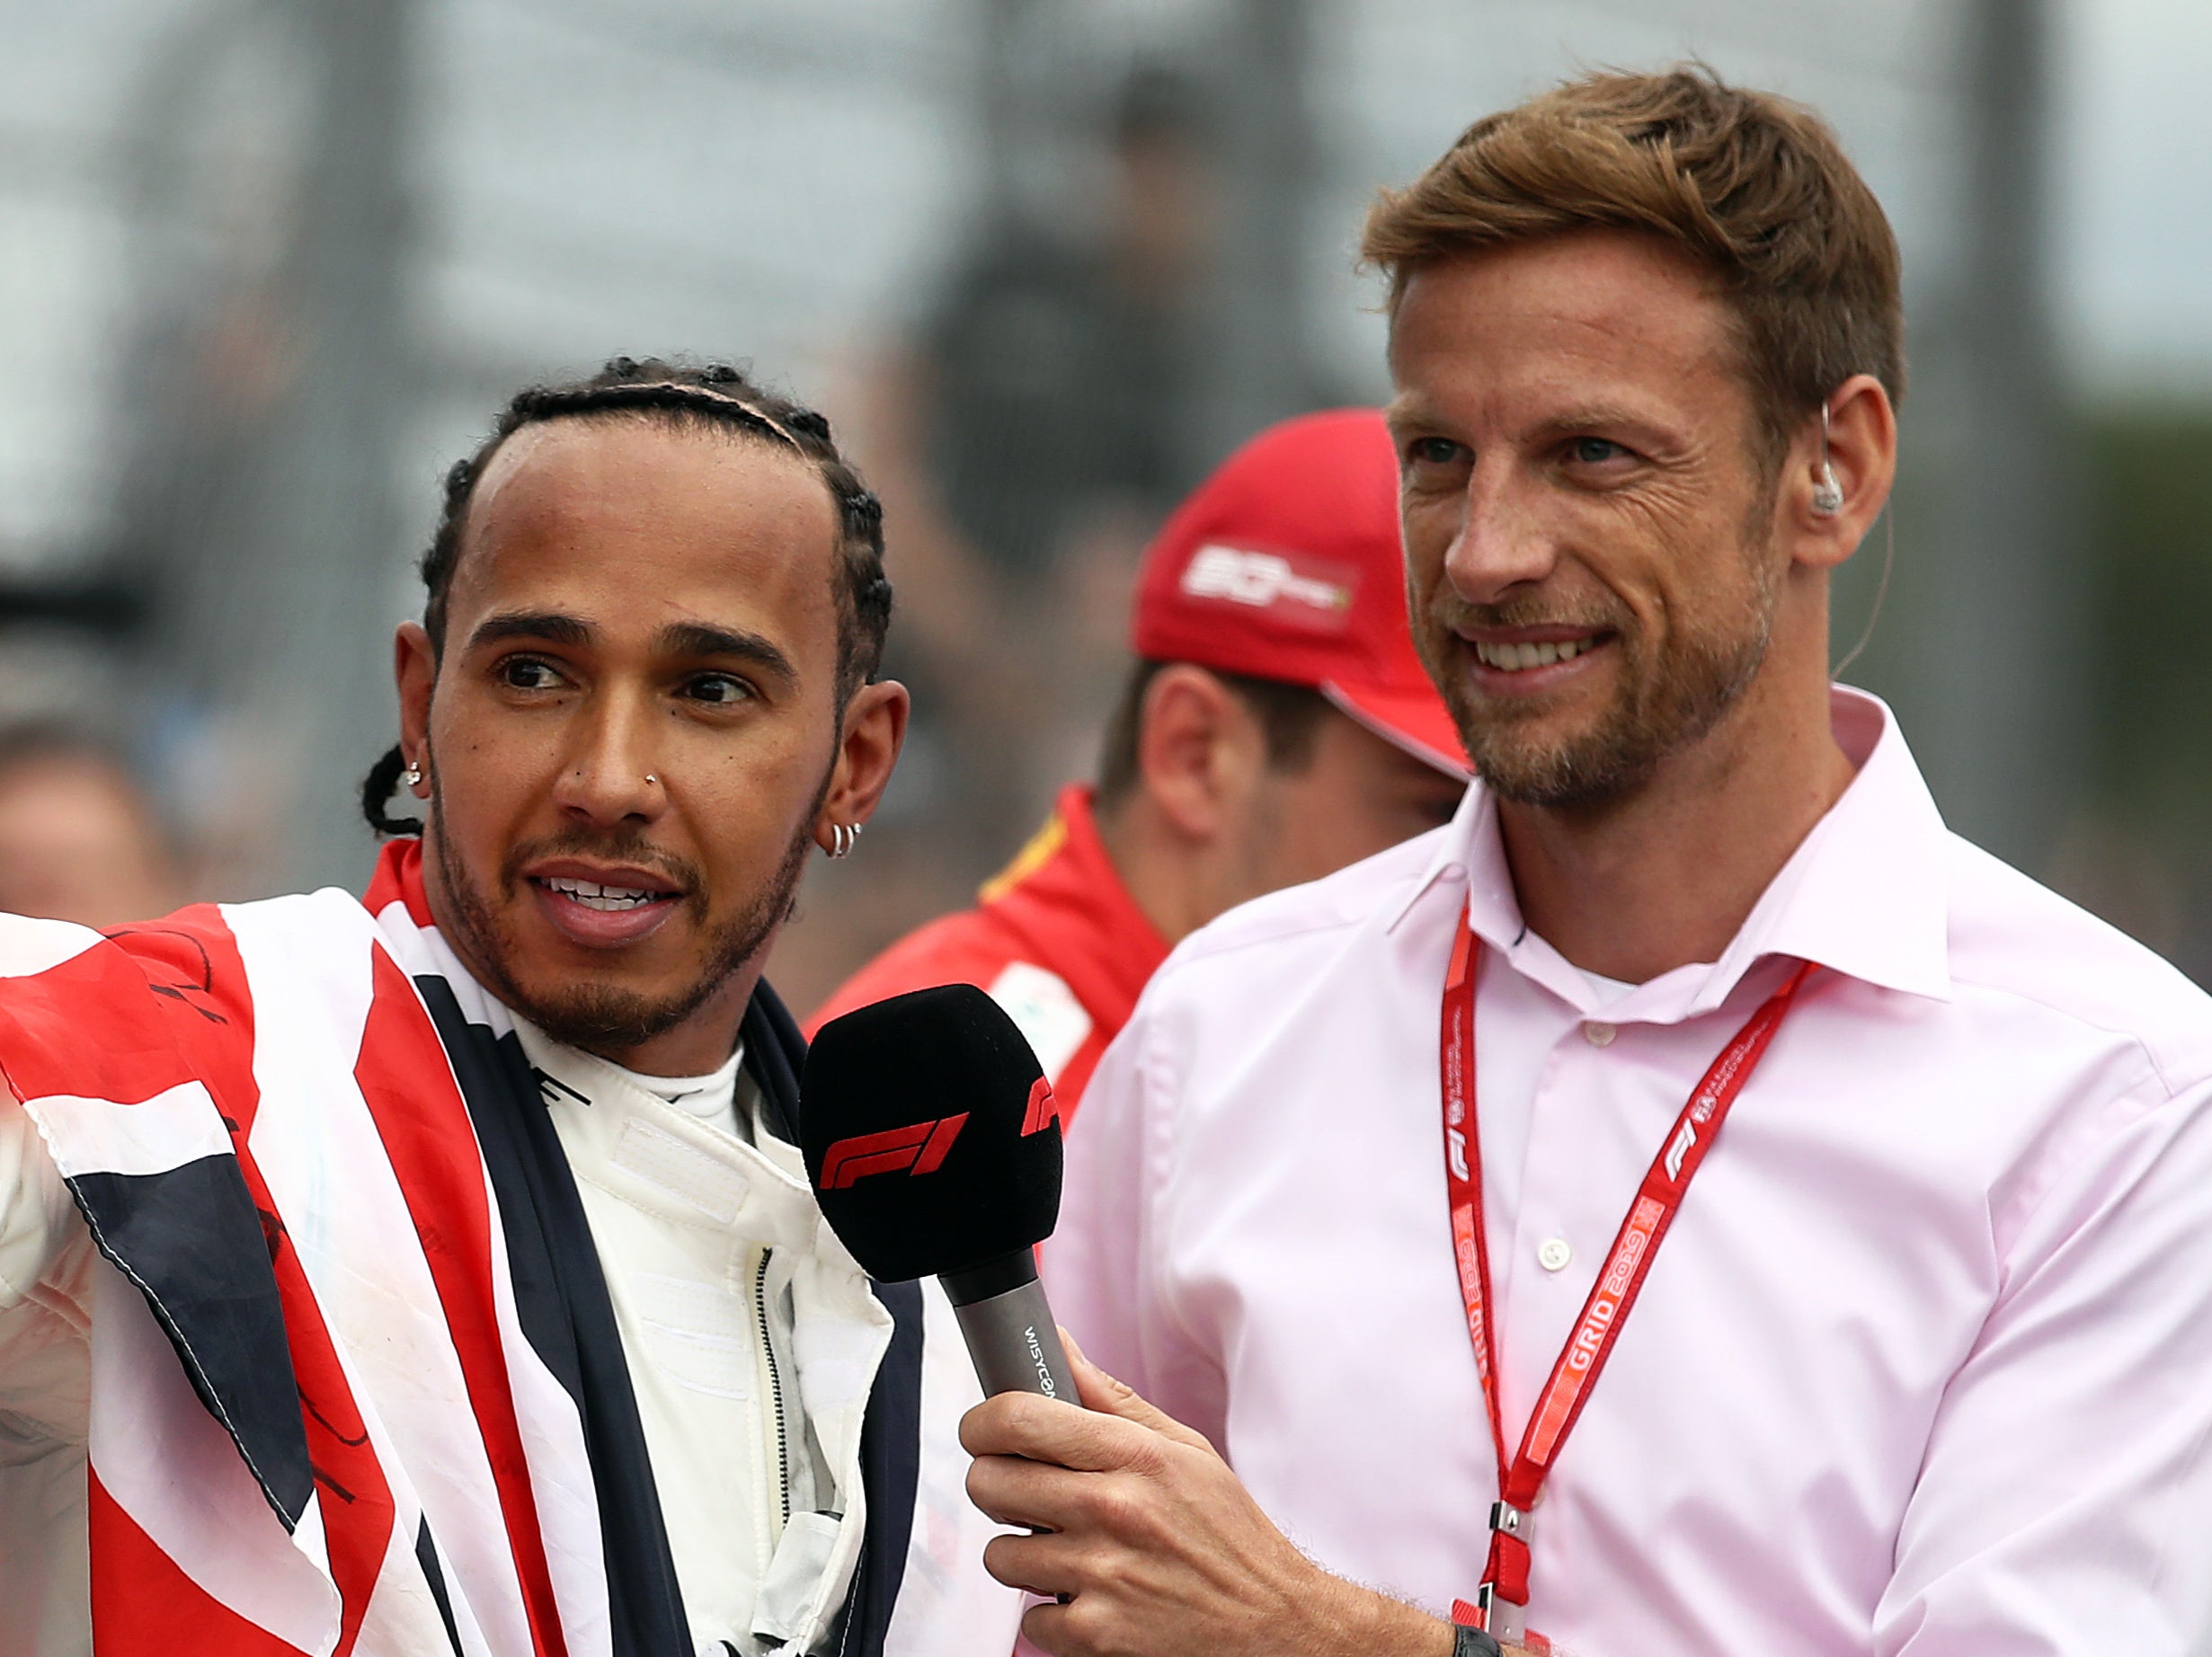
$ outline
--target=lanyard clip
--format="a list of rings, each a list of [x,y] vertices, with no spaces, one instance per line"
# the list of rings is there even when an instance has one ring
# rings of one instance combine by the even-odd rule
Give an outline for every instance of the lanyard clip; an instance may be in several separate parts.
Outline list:
[[[1488,1577],[1479,1589],[1474,1605],[1481,1617],[1483,1629],[1503,1643],[1515,1645],[1525,1644],[1527,1578],[1529,1544],[1532,1537],[1533,1520],[1530,1511],[1501,1500],[1493,1503],[1488,1520],[1493,1534]]]
[[[1474,1604],[1483,1629],[1502,1644],[1523,1645],[1526,1644],[1526,1608],[1506,1599],[1498,1593],[1495,1583],[1484,1583],[1478,1589]]]
[[[1533,1517],[1530,1511],[1501,1500],[1492,1503],[1489,1518],[1489,1527],[1492,1531],[1518,1539],[1526,1546],[1532,1539]]]

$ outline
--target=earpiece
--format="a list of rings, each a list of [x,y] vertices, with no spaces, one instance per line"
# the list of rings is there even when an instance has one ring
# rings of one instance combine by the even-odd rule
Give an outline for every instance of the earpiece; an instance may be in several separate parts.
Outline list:
[[[1824,402],[1821,407],[1823,435],[1823,457],[1820,481],[1810,498],[1813,512],[1821,516],[1832,516],[1839,512],[1843,502],[1843,492],[1834,473],[1828,453],[1830,415],[1827,403]]]

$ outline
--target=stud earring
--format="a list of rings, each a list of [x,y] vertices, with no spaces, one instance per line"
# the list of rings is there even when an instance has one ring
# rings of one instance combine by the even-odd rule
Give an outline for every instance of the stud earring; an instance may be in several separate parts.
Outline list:
[[[408,763],[404,775],[404,779],[409,787],[416,787],[422,784],[424,775],[420,762],[412,760]]]

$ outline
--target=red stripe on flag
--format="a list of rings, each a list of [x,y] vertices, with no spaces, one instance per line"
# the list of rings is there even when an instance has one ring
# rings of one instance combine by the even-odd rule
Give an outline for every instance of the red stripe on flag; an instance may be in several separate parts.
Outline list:
[[[262,1221],[284,1321],[310,1465],[314,1470],[330,1568],[343,1607],[336,1657],[351,1652],[389,1549],[396,1505],[313,1289],[247,1144],[259,1103],[258,1082],[253,1070],[254,1011],[249,979],[235,937],[217,908],[204,905],[115,935],[117,944],[138,960],[150,983],[200,984],[187,995],[171,997],[171,1029],[191,1070],[206,1086],[230,1130],[243,1177]]]
[[[259,1095],[253,1074],[253,1010],[250,986],[231,931],[214,905],[195,905],[161,920],[120,928],[93,947],[44,973],[0,981],[0,1051],[5,1051],[5,1074],[19,1095],[30,1101],[60,1094],[136,1104],[196,1078],[207,1085],[235,1139],[250,1128]]]
[[[239,1164],[254,1202],[265,1218],[306,1440],[323,1519],[331,1577],[342,1599],[340,1637],[333,1657],[351,1653],[389,1548],[396,1504],[310,1284],[280,1224],[269,1226],[273,1205],[258,1168],[242,1143],[238,1147]]]
[[[402,902],[416,926],[428,930],[437,926],[429,906],[422,875],[422,841],[413,837],[393,840],[383,846],[362,902],[372,916],[379,916],[395,901]]]
[[[167,972],[155,962],[154,977],[129,948],[101,943],[42,973],[6,979],[0,994],[0,1048],[6,1077],[18,1096],[30,1101],[58,1094],[100,1098],[121,1104],[137,1104],[193,1079],[193,1073],[175,1043],[175,1021],[164,1014],[191,1006],[190,1016],[215,1019],[219,1032],[228,1022],[219,1011],[206,1006],[208,974],[196,964],[189,978]]]
[[[95,1657],[142,1657],[155,1652],[165,1657],[304,1657],[300,1650],[231,1611],[194,1583],[109,1494],[95,1474],[88,1473],[88,1525],[91,1564],[90,1598]]]
[[[500,1330],[492,1268],[493,1240],[482,1156],[446,1052],[413,986],[387,953],[375,950],[372,999],[355,1073],[406,1201],[431,1272],[493,1471],[537,1652],[544,1657],[564,1657],[565,1647]]]
[[[125,928],[109,935],[137,961],[169,1015],[169,1031],[192,1074],[208,1086],[236,1145],[251,1131],[260,1099],[253,1067],[255,1015],[250,981],[234,935],[217,906],[205,904],[190,907],[161,920]]]

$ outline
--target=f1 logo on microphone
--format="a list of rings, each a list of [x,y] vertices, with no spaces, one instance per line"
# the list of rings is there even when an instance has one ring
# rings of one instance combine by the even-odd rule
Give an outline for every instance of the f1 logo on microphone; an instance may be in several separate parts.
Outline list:
[[[969,1116],[966,1112],[947,1117],[843,1139],[833,1143],[824,1154],[820,1182],[822,1191],[841,1191],[870,1174],[907,1172],[919,1175],[932,1173],[941,1165]]]
[[[1060,1105],[1047,1079],[1040,1076],[1033,1085],[1028,1096],[1021,1136],[1025,1138],[1042,1130],[1048,1125],[1058,1125],[1064,1134],[1065,1127]]]

